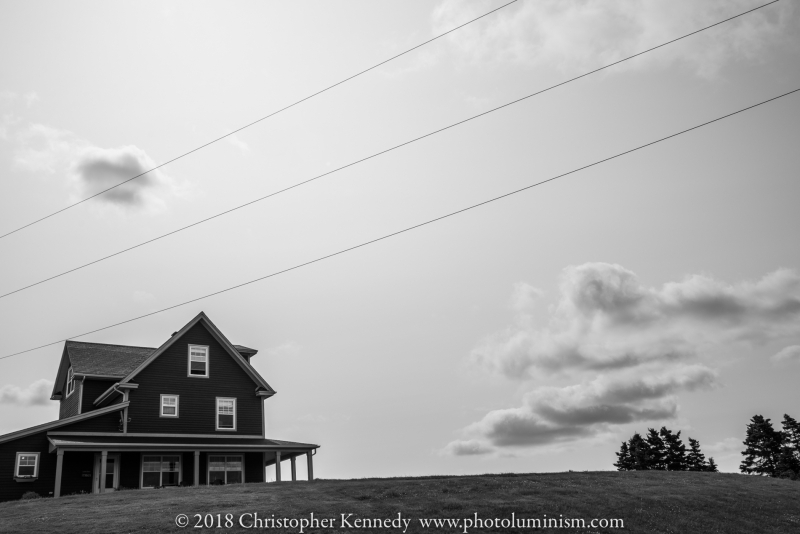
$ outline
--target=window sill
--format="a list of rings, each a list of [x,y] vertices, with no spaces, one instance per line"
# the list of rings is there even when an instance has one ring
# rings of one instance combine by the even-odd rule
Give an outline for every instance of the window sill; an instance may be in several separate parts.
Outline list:
[[[17,476],[13,477],[16,482],[32,482],[36,481],[39,477],[15,477]]]

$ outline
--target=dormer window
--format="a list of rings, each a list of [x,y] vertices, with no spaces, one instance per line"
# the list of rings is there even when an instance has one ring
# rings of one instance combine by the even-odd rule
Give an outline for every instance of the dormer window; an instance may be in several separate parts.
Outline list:
[[[209,347],[207,346],[189,345],[188,375],[196,377],[209,377]]]
[[[71,366],[68,370],[67,379],[67,392],[66,396],[68,397],[74,392],[75,386],[74,372]]]
[[[162,395],[160,396],[161,400],[160,417],[178,417],[179,413],[179,395]]]

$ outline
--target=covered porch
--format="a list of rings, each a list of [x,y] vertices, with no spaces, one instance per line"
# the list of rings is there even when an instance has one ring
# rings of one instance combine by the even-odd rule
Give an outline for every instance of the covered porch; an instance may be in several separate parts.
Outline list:
[[[49,452],[57,456],[55,479],[54,497],[72,493],[102,493],[124,489],[136,489],[266,482],[266,467],[275,466],[275,481],[297,480],[297,459],[304,456],[309,481],[313,480],[313,461],[318,445],[258,438],[212,437],[139,437],[118,435],[100,436],[54,434],[48,434]],[[290,472],[284,474],[282,466],[287,459],[290,463]]]

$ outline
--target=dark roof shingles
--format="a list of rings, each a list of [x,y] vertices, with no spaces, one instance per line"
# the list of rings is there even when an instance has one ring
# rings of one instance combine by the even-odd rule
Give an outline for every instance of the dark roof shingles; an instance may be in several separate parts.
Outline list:
[[[74,373],[83,374],[122,377],[126,376],[135,369],[157,349],[153,348],[71,341],[67,341],[66,346]]]

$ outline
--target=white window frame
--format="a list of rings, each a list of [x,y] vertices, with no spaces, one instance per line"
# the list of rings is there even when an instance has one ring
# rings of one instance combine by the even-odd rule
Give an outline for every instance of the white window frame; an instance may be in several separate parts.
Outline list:
[[[187,376],[195,378],[210,378],[210,350],[209,346],[195,345],[188,345],[187,358]],[[206,363],[205,375],[192,374],[191,369],[191,365],[192,361],[191,356],[192,349],[199,349],[205,349]]]
[[[37,479],[38,477],[40,465],[40,452],[17,452],[16,456],[14,472],[14,478],[28,480]],[[19,475],[20,461],[23,455],[31,456],[35,456],[34,475]]]
[[[218,431],[237,431],[237,398],[220,397],[216,397],[215,410],[215,429]],[[220,400],[229,401],[233,401],[233,428],[220,428],[219,424],[220,406]]]
[[[171,394],[160,394],[160,405],[159,416],[167,418],[179,418],[179,395]],[[168,414],[164,413],[165,406],[164,401],[165,398],[175,398],[175,414]]]
[[[72,367],[69,367],[67,374],[67,378],[66,391],[67,389],[66,397],[69,398],[73,394],[75,389],[75,385],[74,372]]]
[[[183,472],[183,456],[180,452],[172,453],[161,453],[149,454],[146,452],[142,452],[140,462],[140,482],[139,487],[142,489],[152,489],[156,486],[144,486],[144,461],[145,457],[159,457],[160,469],[163,463],[163,458],[168,457],[178,457],[178,482],[177,486],[180,486],[183,482],[182,474]],[[163,487],[163,468],[159,472],[160,481],[161,485],[157,487]]]
[[[227,465],[227,458],[232,457],[239,457],[241,464],[241,484],[245,484],[245,455],[241,453],[234,453],[214,452],[208,451],[206,458],[206,485],[211,485],[210,477],[211,471],[211,456],[221,456],[225,458],[225,462]],[[225,485],[228,485],[227,478],[227,468],[224,472]]]

